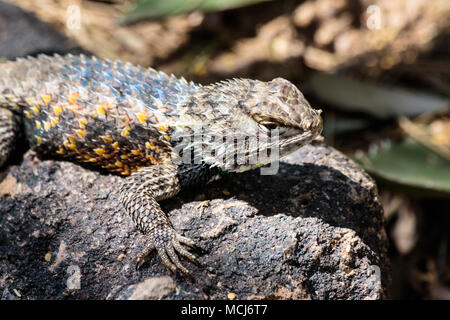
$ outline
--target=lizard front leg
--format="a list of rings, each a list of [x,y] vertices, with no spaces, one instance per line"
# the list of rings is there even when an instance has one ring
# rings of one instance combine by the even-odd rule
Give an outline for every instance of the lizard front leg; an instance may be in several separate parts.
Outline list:
[[[181,188],[180,180],[178,177],[178,167],[171,164],[169,165],[160,165],[144,168],[124,180],[120,190],[120,200],[124,206],[126,211],[130,216],[138,229],[148,236],[148,246],[137,259],[137,267],[144,263],[152,250],[156,249],[161,260],[170,270],[174,272],[178,269],[185,273],[189,272],[181,263],[177,255],[180,254],[195,262],[197,261],[194,255],[187,250],[183,245],[194,246],[194,242],[190,239],[181,235],[175,231],[169,219],[157,202],[171,197],[178,193]]]

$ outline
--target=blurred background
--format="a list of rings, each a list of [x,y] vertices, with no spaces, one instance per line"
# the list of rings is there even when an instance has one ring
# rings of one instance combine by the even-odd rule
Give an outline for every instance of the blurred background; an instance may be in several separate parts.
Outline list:
[[[285,0],[104,0],[0,0],[0,60],[42,53],[81,53],[94,54],[102,58],[119,59],[154,68],[201,83],[207,83],[234,77],[242,77],[269,80],[279,76],[290,80],[300,88],[314,107],[323,109],[325,142],[346,154],[366,169],[377,182],[385,211],[386,228],[390,241],[389,253],[392,267],[392,282],[390,293],[392,299],[450,299],[450,22],[450,0],[320,0],[293,1]]]

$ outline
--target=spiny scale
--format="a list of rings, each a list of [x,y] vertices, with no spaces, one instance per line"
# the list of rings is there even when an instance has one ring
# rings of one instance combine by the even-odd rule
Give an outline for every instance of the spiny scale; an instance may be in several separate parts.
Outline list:
[[[0,66],[0,105],[21,107],[23,113],[27,136],[32,146],[45,155],[57,156],[78,162],[91,164],[110,171],[127,175],[143,167],[170,161],[173,152],[170,143],[170,138],[166,132],[168,128],[166,123],[169,114],[184,106],[191,95],[199,86],[154,70],[134,66],[128,63],[105,61],[94,58],[90,59],[84,56],[57,56],[51,57],[43,55],[38,58],[19,59]]]

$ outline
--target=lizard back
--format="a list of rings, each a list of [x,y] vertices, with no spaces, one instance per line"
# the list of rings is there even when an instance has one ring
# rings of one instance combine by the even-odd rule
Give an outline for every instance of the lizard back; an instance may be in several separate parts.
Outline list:
[[[31,147],[44,156],[57,157],[102,168],[111,172],[128,175],[146,166],[171,162],[174,156],[168,124],[172,115],[176,116],[189,101],[190,97],[200,86],[157,71],[118,61],[101,60],[82,56],[57,56],[51,57],[42,55],[37,58],[20,59],[0,65],[0,106],[23,114],[23,122],[27,139]]]

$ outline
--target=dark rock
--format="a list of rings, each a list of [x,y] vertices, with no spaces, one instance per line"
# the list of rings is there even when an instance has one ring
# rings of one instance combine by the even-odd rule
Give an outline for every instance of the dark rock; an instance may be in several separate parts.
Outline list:
[[[315,144],[302,148],[279,163],[279,172],[275,175],[260,175],[258,170],[237,175],[229,175],[207,186],[184,191],[175,197],[162,202],[162,209],[169,213],[176,229],[194,240],[198,246],[195,252],[201,262],[199,266],[183,260],[192,275],[187,278],[180,274],[172,275],[162,264],[155,253],[139,270],[135,270],[135,258],[145,246],[145,237],[136,230],[118,202],[118,187],[121,177],[91,171],[70,163],[37,159],[33,151],[26,152],[22,162],[6,168],[0,190],[0,297],[8,298],[19,295],[24,299],[118,299],[137,298],[194,299],[226,299],[231,292],[241,299],[385,299],[389,277],[389,266],[386,256],[387,242],[383,226],[383,212],[374,182],[353,162],[332,148],[321,144]]]
[[[72,40],[54,29],[53,27],[37,19],[35,15],[9,3],[0,1],[0,58],[13,59],[17,57],[24,57],[30,55],[36,55],[42,53],[50,54],[57,53],[61,54],[70,53],[88,53]]]

